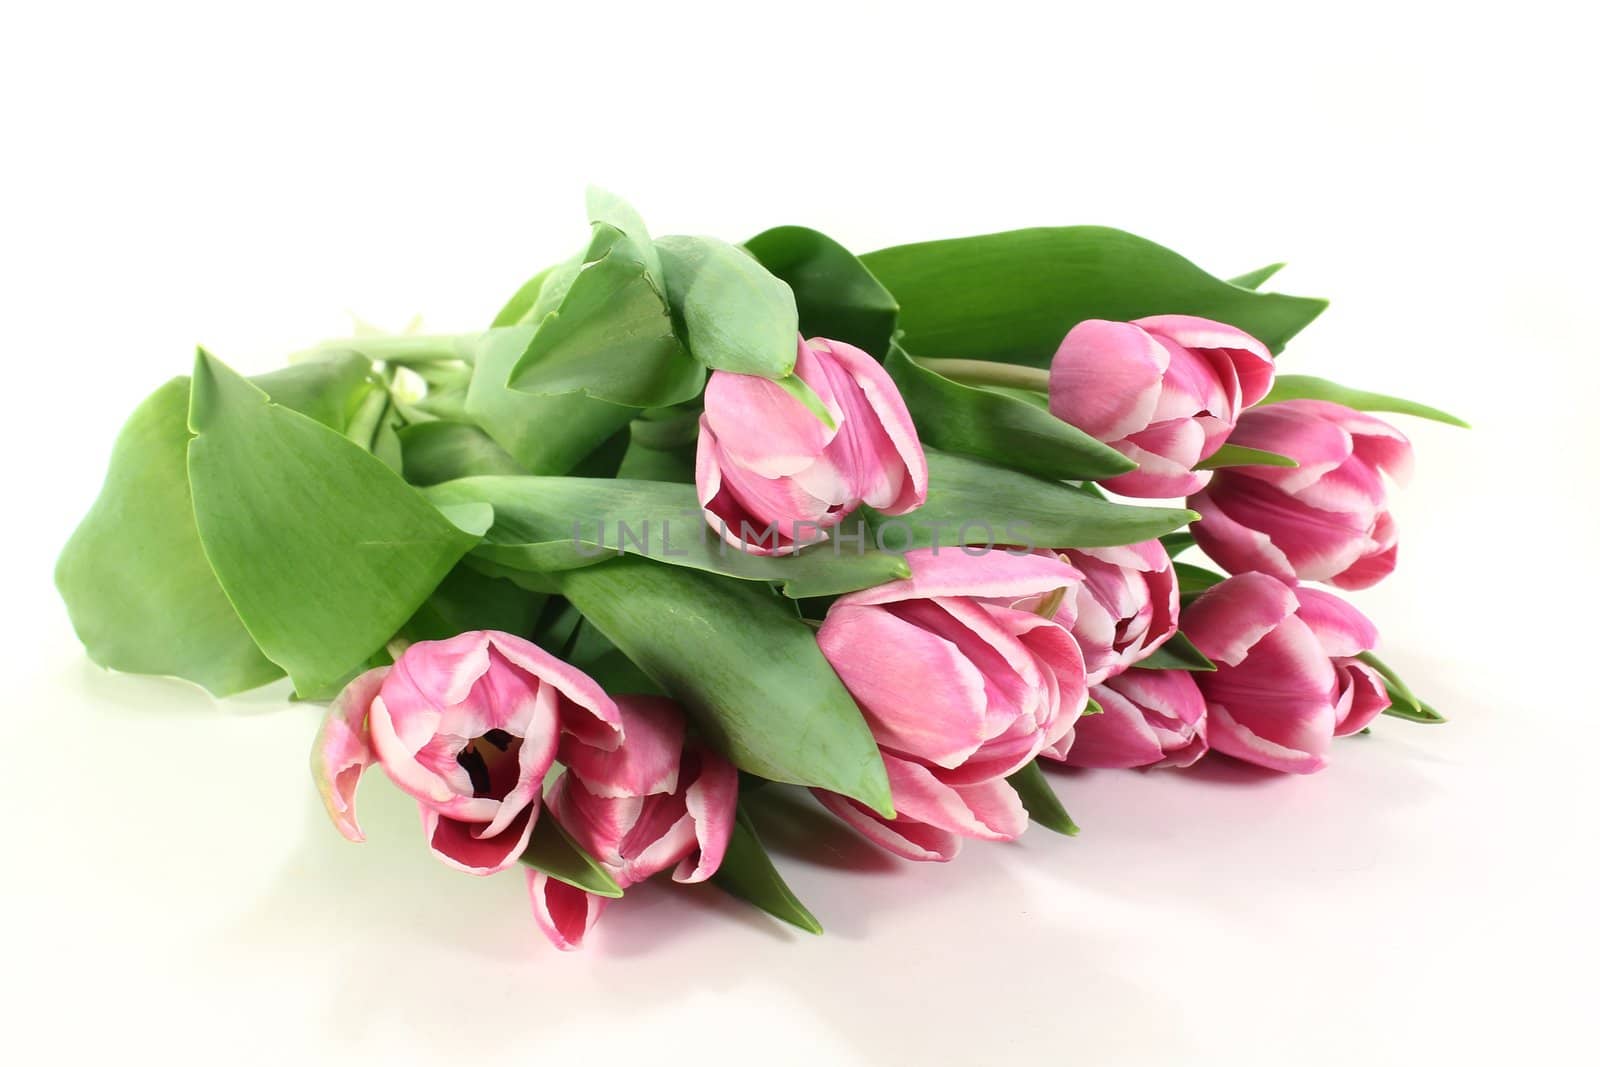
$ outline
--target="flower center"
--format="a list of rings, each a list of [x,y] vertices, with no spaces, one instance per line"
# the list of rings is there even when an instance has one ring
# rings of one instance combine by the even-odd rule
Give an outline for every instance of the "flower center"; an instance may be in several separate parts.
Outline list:
[[[458,763],[468,774],[475,797],[489,797],[502,796],[515,784],[521,740],[500,729],[492,729],[466,743],[456,757]]]

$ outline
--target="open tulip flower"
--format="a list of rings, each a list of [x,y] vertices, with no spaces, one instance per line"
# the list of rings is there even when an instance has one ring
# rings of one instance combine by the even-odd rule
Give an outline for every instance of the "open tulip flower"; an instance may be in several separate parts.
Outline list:
[[[1178,627],[1179,589],[1171,559],[1159,541],[1151,540],[1124,546],[1062,550],[1062,556],[1085,576],[1075,588],[1071,603],[1064,602],[1056,618],[1071,630],[1084,656],[1088,683],[1093,687],[1146,657],[1173,636]]]
[[[1299,463],[1295,468],[1252,466],[1226,469],[1187,503],[1203,517],[1192,529],[1198,545],[1229,572],[1260,571],[1287,581],[1325,581],[1344,589],[1370,587],[1395,569],[1397,538],[1382,474],[1403,480],[1409,473],[1413,456],[1407,438],[1383,420],[1332,402],[1304,399],[1267,404],[1243,415],[1229,442],[1290,457]]]
[[[1073,327],[1059,346],[1049,369],[1049,405],[1052,413],[1139,463],[1139,469],[1104,480],[1106,488],[1127,496],[1153,498],[1185,496],[1205,487],[1211,472],[1192,469],[1226,443],[1242,411],[1261,400],[1272,386],[1274,367],[1270,352],[1259,340],[1232,326],[1188,315],[1158,315],[1127,322],[1087,320]]]
[[[882,751],[897,816],[886,820],[854,800],[819,790],[822,803],[883,848],[914,860],[948,860],[956,854],[962,837],[1009,841],[1024,832],[1028,817],[1006,777],[1068,736],[1088,700],[1083,657],[1068,628],[1039,613],[1039,605],[1069,596],[1082,579],[1081,573],[1057,557],[995,551],[979,556],[924,549],[907,553],[912,577],[843,597],[831,607],[817,637],[821,649],[861,707]]]
[[[1310,773],[1325,767],[1333,738],[1359,732],[1391,703],[1382,677],[1356,657],[1376,646],[1377,630],[1364,615],[1335,595],[1314,588],[1294,587],[1266,574],[1252,572],[1226,579],[1206,592],[1182,612],[1184,633],[1218,668],[1213,672],[1197,672],[1194,677],[1206,700],[1209,742],[1214,749],[1262,766],[1292,773]]]
[[[364,840],[353,806],[360,775],[373,762],[379,763],[391,780],[418,801],[428,845],[445,864],[470,873],[488,875],[510,867],[525,850],[540,808],[540,791],[564,734],[600,752],[617,748],[624,735],[618,706],[589,677],[526,640],[498,631],[471,631],[447,640],[412,643],[392,666],[372,669],[351,682],[331,705],[313,753],[313,771],[333,824],[351,841]]]
[[[711,374],[705,393],[695,471],[698,498],[707,520],[728,543],[753,554],[786,554],[826,537],[826,531],[863,503],[887,515],[901,515],[918,507],[927,499],[928,467],[916,430],[895,383],[879,363],[855,346],[819,338],[800,342],[794,375],[814,393],[832,420],[832,428],[780,384],[762,377],[718,371]]]
[[[673,867],[673,880],[690,884],[708,879],[720,866],[734,823],[738,784],[737,771],[724,758],[699,743],[687,742],[683,712],[668,699],[648,696],[617,697],[625,739],[615,750],[595,747],[572,735],[562,739],[558,758],[566,768],[546,794],[547,811],[624,888]],[[576,949],[609,900],[530,869],[526,875],[536,921],[553,945],[564,950]]]

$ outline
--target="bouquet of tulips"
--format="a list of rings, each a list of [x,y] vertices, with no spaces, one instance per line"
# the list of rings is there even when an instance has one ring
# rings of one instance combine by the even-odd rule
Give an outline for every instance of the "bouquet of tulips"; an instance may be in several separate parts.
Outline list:
[[[588,244],[526,282],[484,330],[461,336],[352,336],[295,355],[285,369],[247,379],[207,351],[135,409],[116,443],[104,489],[60,556],[56,580],[89,656],[110,669],[185,678],[222,697],[288,677],[297,699],[330,702],[310,762],[333,827],[358,842],[357,783],[372,764],[420,806],[425,843],[443,863],[477,876],[522,867],[538,927],[561,949],[577,947],[610,901],[653,874],[713,884],[805,930],[820,931],[760,843],[759,791],[803,787],[852,831],[909,860],[950,860],[965,840],[1010,841],[1034,823],[1076,833],[1050,781],[1051,767],[1185,768],[1213,751],[1287,773],[1321,770],[1337,737],[1365,731],[1381,712],[1424,723],[1442,719],[1374,655],[1374,625],[1333,591],[1378,583],[1397,562],[1386,484],[1410,467],[1408,439],[1373,411],[1459,422],[1421,404],[1276,370],[1275,354],[1325,307],[1324,301],[1260,291],[1275,266],[1225,282],[1150,241],[1100,227],[1042,228],[888,248],[858,257],[818,231],[786,225],[734,246],[709,237],[651,237],[637,213],[613,195],[590,193]]]

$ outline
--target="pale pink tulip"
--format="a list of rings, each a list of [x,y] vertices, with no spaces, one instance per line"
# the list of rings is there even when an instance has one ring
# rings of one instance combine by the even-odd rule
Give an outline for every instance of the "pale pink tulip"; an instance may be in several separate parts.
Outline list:
[[[1242,411],[1267,395],[1273,380],[1273,362],[1269,350],[1249,334],[1222,323],[1186,315],[1158,315],[1127,322],[1087,320],[1071,328],[1055,355],[1050,370],[1050,411],[1139,464],[1139,469],[1103,481],[1108,489],[1128,496],[1154,498],[1186,496],[1205,486],[1211,472],[1192,470],[1196,464],[1214,454],[1228,438]]]
[[[429,846],[448,865],[473,874],[492,874],[513,864],[526,846],[540,807],[540,791],[563,734],[600,750],[615,748],[622,740],[622,722],[616,705],[589,677],[524,639],[496,631],[473,631],[442,641],[411,644],[394,665],[366,672],[349,685],[330,707],[313,753],[313,770],[332,821],[348,839],[363,840],[353,807],[360,774],[376,761],[393,782],[418,801]]]
[[[1189,767],[1207,752],[1206,711],[1203,696],[1188,672],[1179,670],[1151,670],[1130,669],[1092,688],[1090,694],[1104,710],[1101,714],[1084,716],[1078,722],[1064,762],[1080,768]]]
[[[1409,473],[1413,453],[1405,435],[1382,420],[1334,403],[1314,400],[1291,400],[1258,407],[1242,416],[1229,442],[1287,456],[1299,462],[1296,468],[1254,466],[1222,469],[1208,487],[1187,502],[1203,519],[1192,527],[1198,546],[1230,572],[1261,571],[1287,581],[1327,581],[1340,588],[1359,589],[1373,585],[1394,570],[1398,541],[1381,472],[1402,479]]]
[[[1375,646],[1378,634],[1370,621],[1352,606],[1330,593],[1303,586],[1296,588],[1266,574],[1251,571],[1216,584],[1182,612],[1183,633],[1218,667],[1214,672],[1196,672],[1193,676],[1207,702],[1207,733],[1212,748],[1247,761],[1286,772],[1309,773],[1325,767],[1333,738],[1359,732],[1391,703],[1380,675],[1355,657]]]
[[[1177,580],[1169,555],[1157,539],[1117,547],[1062,550],[1062,556],[1085,576],[1068,602],[1064,601],[1056,619],[1072,631],[1084,656],[1088,683],[1092,686],[1118,674],[1156,650],[1177,631],[1179,596]]]
[[[912,859],[949,860],[963,837],[1008,841],[1026,829],[1027,815],[1006,777],[1069,735],[1087,700],[1083,656],[1067,628],[1039,614],[1041,605],[1073,592],[1082,574],[1055,556],[998,552],[972,557],[959,550],[923,550],[907,553],[912,577],[839,598],[817,634],[821,649],[860,706],[883,754],[897,816],[889,821],[846,797],[818,791],[822,803],[883,848]]]
[[[915,427],[893,380],[870,355],[850,345],[818,338],[800,341],[794,374],[811,389],[836,424],[831,429],[788,390],[768,378],[715,371],[706,386],[696,465],[697,495],[707,520],[728,543],[754,554],[784,554],[826,537],[826,532],[862,503],[888,515],[900,515],[919,507],[927,499],[927,464]]]
[[[563,738],[557,759],[567,767],[545,795],[549,814],[624,888],[673,867],[676,882],[703,882],[720,867],[734,824],[738,785],[737,770],[722,757],[698,742],[686,741],[684,714],[674,702],[656,696],[623,696],[616,699],[626,740],[613,750],[597,749],[572,736]],[[563,950],[576,949],[609,901],[531,869],[526,878],[537,924],[554,945]]]

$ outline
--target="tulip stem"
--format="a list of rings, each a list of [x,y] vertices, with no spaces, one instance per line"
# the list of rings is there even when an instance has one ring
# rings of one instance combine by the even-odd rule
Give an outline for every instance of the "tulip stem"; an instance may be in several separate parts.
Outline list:
[[[923,358],[916,361],[924,367],[954,381],[973,386],[995,386],[1047,393],[1049,389],[1049,372],[1043,369],[985,360],[942,358]]]

